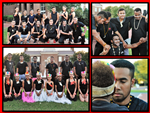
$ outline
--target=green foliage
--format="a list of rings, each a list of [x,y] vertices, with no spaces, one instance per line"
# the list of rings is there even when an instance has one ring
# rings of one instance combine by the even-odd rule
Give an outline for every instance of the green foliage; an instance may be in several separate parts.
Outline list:
[[[3,18],[4,21],[9,21],[10,23],[13,19],[13,15],[4,15]]]
[[[119,6],[109,6],[104,9],[104,11],[108,11],[113,15],[110,17],[114,18],[118,17],[117,13],[118,15],[118,11],[120,8],[124,8],[126,12],[126,16],[133,16],[134,15],[134,11],[132,6],[131,8],[129,5],[120,5],[122,6],[117,7]]]
[[[135,68],[135,78],[139,84],[148,84],[148,63],[147,59],[143,59],[138,61],[137,60],[134,64]]]
[[[7,22],[11,22],[13,19],[13,17],[7,17]]]

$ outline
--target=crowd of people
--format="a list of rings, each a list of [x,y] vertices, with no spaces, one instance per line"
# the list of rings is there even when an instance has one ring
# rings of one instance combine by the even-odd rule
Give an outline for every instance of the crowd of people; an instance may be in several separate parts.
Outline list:
[[[71,42],[74,42],[75,44],[81,42],[81,44],[84,44],[85,40],[85,34],[87,30],[87,29],[86,25],[79,21],[78,22],[78,17],[76,17],[75,12],[75,7],[71,7],[70,14],[66,11],[67,7],[63,5],[62,9],[62,13],[60,14],[56,11],[56,7],[52,7],[52,12],[50,13],[50,17],[47,17],[46,13],[41,14],[40,9],[37,9],[37,14],[35,15],[33,10],[31,8],[30,13],[29,15],[28,15],[26,10],[24,10],[22,14],[19,12],[19,8],[17,7],[15,8],[15,12],[13,15],[14,19],[12,20],[11,24],[8,28],[7,32],[7,36],[8,44],[29,44],[37,43],[37,41],[41,44],[50,43],[50,38],[54,43],[58,42],[60,44],[64,44],[65,39],[69,39],[68,44],[71,44]],[[34,41],[35,42],[31,42],[30,39],[33,39]],[[84,29],[84,31],[81,30],[82,26]]]
[[[50,61],[46,66],[46,76],[47,80],[45,82],[42,78],[42,74],[43,75],[40,71],[40,64],[37,60],[37,56],[33,56],[33,61],[30,66],[24,61],[24,57],[20,54],[20,60],[17,65],[16,68],[16,72],[15,69],[15,64],[13,60],[12,62],[12,55],[10,52],[8,55],[8,59],[5,61],[4,66],[5,76],[3,80],[3,101],[12,101],[13,99],[18,100],[23,100],[23,102],[31,103],[39,101],[41,102],[43,101],[60,103],[65,104],[65,103],[69,104],[73,103],[70,101],[77,101],[77,95],[79,92],[79,97],[80,101],[84,102],[88,102],[89,88],[89,81],[86,77],[87,67],[86,63],[82,59],[82,55],[80,54],[76,55],[78,60],[76,60],[73,65],[69,60],[69,56],[67,54],[65,57],[65,61],[62,62],[60,66],[61,68],[59,72],[58,71],[58,65],[54,62],[54,58],[55,57],[51,56]],[[65,88],[67,91],[66,95],[65,93]]]
[[[118,17],[116,18],[111,18],[111,12],[101,11],[96,15],[92,15],[92,40],[93,42],[93,37],[97,42],[95,46],[94,55],[109,55],[113,56],[120,55],[129,55],[129,53],[128,49],[131,48],[132,50],[132,55],[147,55],[148,35],[148,24],[147,19],[146,17],[142,15],[142,12],[140,8],[136,8],[134,11],[134,16],[125,17],[127,12],[124,8],[120,8],[118,11]],[[132,30],[132,35],[130,39],[129,37],[129,33],[128,33],[131,28]]]

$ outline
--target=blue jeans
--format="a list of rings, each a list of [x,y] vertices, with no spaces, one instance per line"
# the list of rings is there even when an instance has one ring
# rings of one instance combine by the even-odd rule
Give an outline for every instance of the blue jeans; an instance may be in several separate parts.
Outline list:
[[[26,78],[25,79],[25,74],[20,74],[19,80],[25,80]]]

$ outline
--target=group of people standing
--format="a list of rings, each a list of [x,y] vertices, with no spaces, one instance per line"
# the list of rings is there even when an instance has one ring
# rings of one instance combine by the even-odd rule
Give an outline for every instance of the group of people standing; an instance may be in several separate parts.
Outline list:
[[[28,44],[31,38],[35,41],[32,43],[36,43],[38,39],[41,43],[41,44],[48,43],[49,43],[50,40],[48,39],[52,39],[54,44],[55,43],[58,41],[60,44],[64,44],[64,40],[68,39],[69,38],[68,44],[72,44],[71,43],[73,39],[75,44],[76,43],[81,42],[81,44],[84,44],[85,40],[85,34],[87,29],[86,25],[79,21],[78,22],[78,17],[75,16],[75,7],[71,7],[70,15],[66,10],[67,8],[68,7],[64,6],[62,8],[62,13],[60,14],[56,11],[56,7],[52,7],[52,12],[50,13],[50,17],[47,17],[46,13],[41,14],[40,9],[37,9],[37,14],[35,15],[33,10],[31,8],[29,16],[28,14],[27,16],[27,12],[25,9],[22,14],[21,16],[21,14],[18,7],[15,8],[15,13],[13,14],[14,18],[11,23],[11,24],[8,28],[7,34],[8,44]],[[82,31],[82,27],[84,28],[84,32]]]
[[[88,102],[89,82],[89,81],[86,77],[87,67],[86,63],[82,59],[82,55],[78,54],[77,58],[78,60],[74,62],[74,66],[69,60],[69,56],[67,54],[65,57],[65,61],[62,62],[60,66],[61,68],[60,72],[58,72],[58,65],[54,62],[54,58],[55,57],[51,56],[50,61],[51,62],[47,64],[46,69],[46,76],[47,80],[45,81],[40,77],[42,77],[42,73],[40,73],[40,64],[41,63],[37,62],[37,57],[35,56],[33,57],[33,61],[30,66],[30,73],[28,69],[28,64],[24,61],[24,57],[20,54],[20,60],[17,65],[15,73],[15,65],[11,58],[12,56],[10,52],[8,55],[8,60],[6,60],[4,65],[5,77],[3,81],[3,101],[12,101],[13,99],[20,100],[22,99],[24,103],[25,102],[31,103],[39,101],[42,102],[42,101],[55,102],[64,104],[66,103],[71,105],[71,101],[77,101],[77,94],[79,91],[79,95],[80,101],[85,102],[83,101]],[[65,94],[65,87],[67,91],[67,97]]]

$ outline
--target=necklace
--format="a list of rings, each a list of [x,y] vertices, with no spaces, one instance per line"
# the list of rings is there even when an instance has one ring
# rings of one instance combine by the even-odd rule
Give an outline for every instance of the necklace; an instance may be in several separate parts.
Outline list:
[[[106,38],[106,36],[109,30],[109,27],[110,23],[108,23],[108,28],[106,33],[105,31],[105,27],[103,23],[104,34],[104,37],[102,38]]]
[[[37,67],[37,62],[36,62],[35,66],[33,62],[33,65],[34,69],[38,68]]]
[[[77,24],[74,24],[75,33],[77,30]]]
[[[69,61],[67,65],[67,62],[65,60],[65,64],[68,68],[69,64]]]
[[[50,25],[50,30],[52,30],[53,26],[54,25]]]
[[[112,44],[111,44],[114,56],[116,56],[114,48]],[[120,54],[120,45],[119,47],[119,56]]]
[[[52,69],[53,72],[54,70],[53,64],[50,64]]]
[[[137,28],[135,26],[135,17],[134,20],[134,28],[136,31],[139,27],[141,20],[141,18],[138,23]]]
[[[67,30],[67,29],[67,25],[62,27],[64,32],[65,31]]]
[[[36,31],[39,32],[40,32],[41,26],[39,26],[39,30],[36,24]]]

